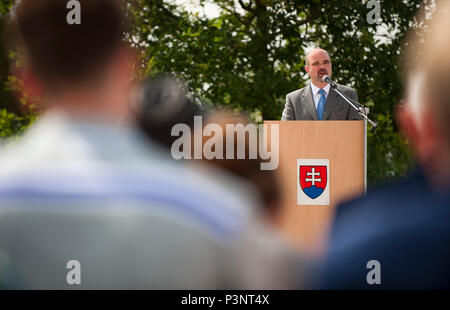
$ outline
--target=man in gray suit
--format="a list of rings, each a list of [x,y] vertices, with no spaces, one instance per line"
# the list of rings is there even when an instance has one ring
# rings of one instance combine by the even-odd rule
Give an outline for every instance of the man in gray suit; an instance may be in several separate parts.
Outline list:
[[[286,98],[285,108],[282,115],[282,120],[359,120],[363,118],[346,102],[337,93],[328,83],[322,81],[323,76],[327,75],[332,76],[332,66],[330,57],[327,51],[317,48],[306,54],[306,64],[305,69],[311,79],[311,83],[304,87],[288,94]],[[359,101],[356,90],[346,86],[337,84],[337,89],[348,98],[353,101]]]

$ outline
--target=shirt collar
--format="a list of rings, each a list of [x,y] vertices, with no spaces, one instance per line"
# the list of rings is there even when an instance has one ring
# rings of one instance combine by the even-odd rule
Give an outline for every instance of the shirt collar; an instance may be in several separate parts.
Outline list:
[[[318,92],[320,89],[320,88],[316,86],[311,82],[311,87],[313,94],[313,96],[316,96]],[[325,95],[327,96],[329,93],[330,89],[330,85],[328,84],[322,89],[324,89],[326,93]]]

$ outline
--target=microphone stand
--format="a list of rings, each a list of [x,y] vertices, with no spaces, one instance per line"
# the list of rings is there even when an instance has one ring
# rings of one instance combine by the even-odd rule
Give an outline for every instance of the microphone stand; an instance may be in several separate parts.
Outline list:
[[[348,99],[340,92],[337,90],[337,86],[336,83],[330,83],[328,82],[333,89],[355,110],[359,113],[358,114],[365,118],[374,128],[377,127],[377,123],[373,121],[364,114],[366,113],[363,113]],[[364,106],[360,104],[361,103],[357,103],[359,104],[362,106]]]

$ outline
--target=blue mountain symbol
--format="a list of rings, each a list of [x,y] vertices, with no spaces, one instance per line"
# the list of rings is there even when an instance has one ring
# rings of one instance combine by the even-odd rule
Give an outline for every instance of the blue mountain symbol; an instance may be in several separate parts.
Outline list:
[[[314,185],[313,185],[309,187],[305,187],[303,190],[306,195],[312,199],[314,199],[318,197],[323,193],[324,189],[319,187],[317,187]]]

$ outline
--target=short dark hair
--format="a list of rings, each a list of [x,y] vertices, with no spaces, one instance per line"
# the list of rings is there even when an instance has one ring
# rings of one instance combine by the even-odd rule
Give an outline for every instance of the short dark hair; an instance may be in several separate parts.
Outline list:
[[[67,15],[71,10],[66,8],[67,0],[21,0],[14,11],[12,19],[12,31],[16,37],[12,41],[23,48],[28,62],[34,72],[46,86],[53,88],[63,85],[75,84],[98,74],[114,54],[122,43],[123,36],[127,28],[126,20],[119,0],[78,0],[81,5],[81,24],[69,25],[67,21]]]

